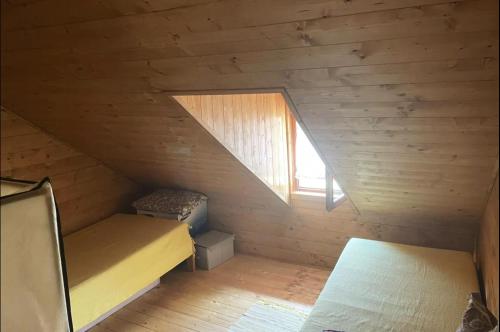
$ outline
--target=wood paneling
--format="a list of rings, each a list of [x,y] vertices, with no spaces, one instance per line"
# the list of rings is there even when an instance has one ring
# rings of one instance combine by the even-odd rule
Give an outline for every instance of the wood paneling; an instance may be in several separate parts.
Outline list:
[[[349,201],[345,201],[329,213],[325,210],[325,197],[292,194],[291,209],[278,209],[263,205],[264,206],[249,209],[241,205],[222,206],[211,201],[210,214],[213,218],[211,222],[214,227],[236,234],[236,246],[239,251],[266,256],[281,260],[332,267],[340,255],[349,238],[355,237],[435,247],[442,247],[460,250],[471,250],[474,233],[474,226],[469,224],[456,226],[433,221],[421,222],[423,220],[403,221],[395,217],[391,218],[386,216],[378,217],[371,216],[368,218],[357,214]]]
[[[126,178],[116,173],[98,161],[72,148],[35,127],[28,122],[10,112],[1,110],[1,176],[27,180],[39,180],[49,175],[54,191],[60,212],[62,231],[65,235],[82,228],[114,213],[127,208],[130,202],[139,193],[139,186]]]
[[[256,254],[286,261],[330,267],[334,265],[347,241],[352,237],[358,237],[465,250],[471,250],[474,234],[474,224],[457,224],[451,229],[441,220],[425,219],[400,222],[397,218],[373,217],[367,219],[357,214],[348,200],[330,212],[325,211],[325,197],[293,195],[289,206],[280,199],[197,121],[170,97],[163,100],[161,109],[139,115],[120,105],[101,109],[95,108],[90,115],[84,111],[79,118],[77,130],[69,129],[66,123],[54,119],[49,115],[33,111],[25,114],[58,137],[63,137],[72,145],[81,147],[120,172],[152,188],[167,186],[184,188],[205,192],[209,197],[209,222],[211,227],[236,234],[236,249],[240,252]],[[90,132],[99,145],[92,144],[88,137]]]
[[[174,97],[184,108],[210,132],[248,168],[281,197],[288,204],[290,191],[288,165],[287,118],[290,112],[283,96],[279,93],[258,93],[256,94],[200,95],[187,95]]]
[[[473,249],[473,234],[485,206],[498,149],[498,0],[391,0],[380,2],[323,0],[319,1],[207,0],[183,2],[164,0],[144,1],[48,1],[2,1],[2,103],[47,130],[140,181],[154,185],[177,185],[204,191],[211,195],[210,221],[236,233],[239,250],[331,266],[348,236],[363,236],[438,247]],[[331,215],[323,215],[324,202],[299,217],[255,181],[243,168],[187,118],[185,114],[174,109],[168,95],[173,91],[228,89],[260,89],[285,87],[304,124],[351,201],[334,210]],[[350,211],[344,219],[338,216],[342,208],[349,210],[353,203],[361,213],[360,218]],[[340,228],[342,241],[333,240]],[[328,234],[323,243],[313,239]],[[290,228],[304,230],[300,234]]]
[[[499,315],[499,181],[497,176],[495,185],[492,191],[485,211],[483,217],[479,234],[478,245],[479,266],[482,273],[484,284],[486,298],[489,309],[495,314],[498,319]]]

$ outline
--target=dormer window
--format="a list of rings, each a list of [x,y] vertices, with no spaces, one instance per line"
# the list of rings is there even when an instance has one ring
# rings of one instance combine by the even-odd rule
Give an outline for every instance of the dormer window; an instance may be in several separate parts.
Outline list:
[[[293,145],[293,157],[292,162],[293,182],[293,188],[295,192],[325,194],[327,189],[326,170],[325,165],[299,124],[294,120],[291,126],[291,134]],[[337,182],[333,178],[332,188],[334,201],[337,201],[345,196]]]

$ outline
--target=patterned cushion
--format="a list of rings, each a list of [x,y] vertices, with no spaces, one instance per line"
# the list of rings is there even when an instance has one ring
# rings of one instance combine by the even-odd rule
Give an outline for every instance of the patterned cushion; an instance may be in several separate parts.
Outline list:
[[[458,328],[456,332],[488,332],[499,331],[496,328],[497,324],[497,320],[493,314],[489,311],[481,301],[481,297],[479,293],[472,293],[469,298],[468,304],[462,320],[461,326]]]
[[[155,212],[167,214],[177,214],[182,216],[189,215],[192,210],[200,204],[204,200],[208,200],[207,196],[201,193],[182,190],[166,189],[161,189],[132,203],[133,207],[139,210]]]

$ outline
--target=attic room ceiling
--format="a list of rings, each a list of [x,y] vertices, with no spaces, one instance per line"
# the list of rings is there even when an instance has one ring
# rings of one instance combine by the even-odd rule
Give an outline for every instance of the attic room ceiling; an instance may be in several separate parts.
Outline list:
[[[114,142],[119,150],[131,143],[115,140],[124,131],[156,131],[159,127],[151,118],[163,112],[168,119],[171,91],[285,87],[310,134],[341,184],[362,214],[395,215],[401,218],[474,222],[481,217],[496,168],[498,152],[498,0],[387,0],[383,1],[261,0],[151,0],[25,1],[3,0],[2,8],[2,105],[112,166],[119,167],[121,162],[100,146],[102,142]],[[147,154],[130,148],[129,159],[147,158]]]

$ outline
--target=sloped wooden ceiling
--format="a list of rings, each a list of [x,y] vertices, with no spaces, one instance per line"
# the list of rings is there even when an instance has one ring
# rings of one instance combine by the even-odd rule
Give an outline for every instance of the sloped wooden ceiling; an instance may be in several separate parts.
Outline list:
[[[40,130],[12,113],[1,109],[0,114],[1,119],[0,152],[1,163],[0,176],[23,180],[38,181],[46,177],[50,177],[52,187],[57,201],[61,222],[61,231],[64,236],[90,225],[117,212],[132,210],[130,202],[145,194],[140,186],[110,169],[98,161],[80,152]]]
[[[43,0],[39,1],[3,0],[2,5],[2,103],[21,115],[111,164],[114,150],[129,155],[131,163],[120,168],[128,167],[132,174],[142,167],[140,161],[161,150],[168,159],[174,151],[159,143],[137,151],[132,140],[120,142],[115,135],[125,132],[141,137],[141,132],[153,133],[163,130],[162,119],[155,122],[142,121],[141,116],[166,111],[169,91],[285,87],[304,122],[345,190],[362,213],[419,221],[476,222],[481,216],[492,179],[498,147],[498,0],[381,0],[377,1],[301,0],[197,0],[187,1]],[[106,122],[118,110],[138,119],[135,123]],[[188,175],[173,168],[163,171],[181,178]],[[180,141],[191,134],[177,128]]]

